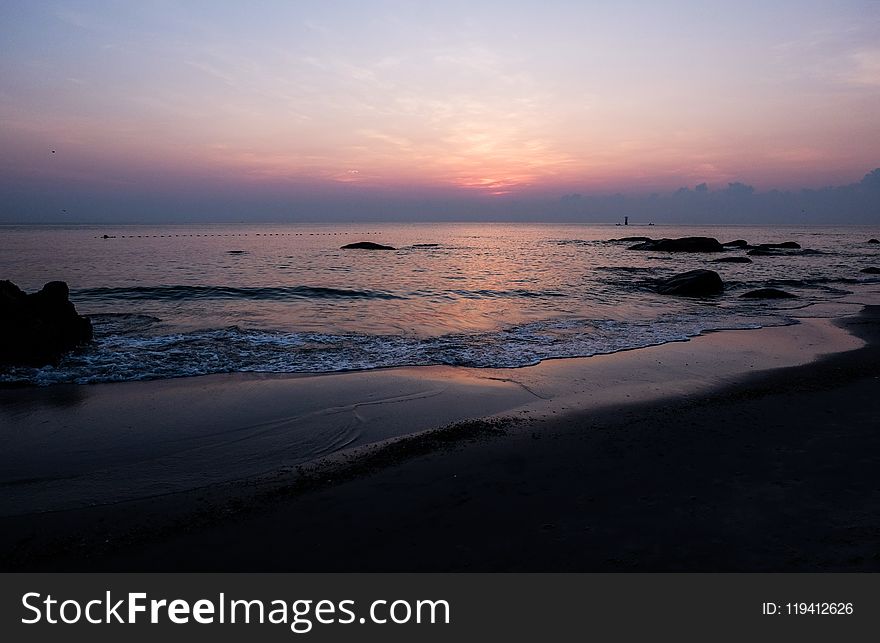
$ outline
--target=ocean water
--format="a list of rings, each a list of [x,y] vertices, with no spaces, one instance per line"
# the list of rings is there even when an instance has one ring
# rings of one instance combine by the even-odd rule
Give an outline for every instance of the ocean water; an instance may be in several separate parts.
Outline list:
[[[877,227],[802,228],[790,227],[448,224],[240,225],[110,226],[0,226],[0,276],[31,292],[51,280],[67,280],[77,311],[92,318],[96,342],[71,354],[55,367],[0,369],[0,382],[10,384],[88,383],[166,378],[230,372],[315,373],[397,366],[442,364],[481,367],[522,367],[553,358],[587,356],[682,340],[713,330],[788,324],[796,310],[841,297],[879,279],[859,270],[880,263],[880,244],[865,243],[880,234]],[[795,241],[810,252],[781,257],[752,257],[753,264],[711,263],[721,255],[631,251],[628,243],[608,241],[621,236],[679,237],[696,235],[757,243]],[[724,295],[703,300],[663,296],[654,292],[657,279],[695,268],[714,268],[727,284]],[[739,298],[747,290],[770,286],[782,288],[798,296],[791,300],[752,301]],[[341,245],[364,239],[394,246],[394,251],[340,250]],[[743,250],[727,250],[725,256],[746,254]]]

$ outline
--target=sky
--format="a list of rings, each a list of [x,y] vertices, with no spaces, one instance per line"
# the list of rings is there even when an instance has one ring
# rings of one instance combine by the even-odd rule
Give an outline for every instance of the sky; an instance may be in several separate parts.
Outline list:
[[[0,222],[255,220],[603,220],[636,211],[653,220],[724,217],[723,223],[815,215],[816,221],[869,222],[880,221],[880,186],[866,174],[880,166],[880,2],[795,0],[670,2],[508,1],[162,1],[2,1],[0,11]],[[733,195],[738,206],[723,209],[698,207]],[[697,195],[681,210],[683,187]]]

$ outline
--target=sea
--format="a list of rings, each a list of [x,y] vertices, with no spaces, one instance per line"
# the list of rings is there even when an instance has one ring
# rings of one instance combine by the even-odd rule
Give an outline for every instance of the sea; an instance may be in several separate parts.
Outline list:
[[[93,320],[94,342],[43,368],[0,367],[0,383],[15,385],[86,384],[185,377],[222,373],[322,373],[405,366],[525,367],[553,358],[585,357],[688,339],[705,332],[792,324],[799,311],[847,296],[879,280],[861,269],[880,265],[880,245],[867,242],[880,234],[880,226],[860,227],[610,225],[463,223],[264,224],[0,226],[0,276],[31,292],[54,280],[67,281],[77,311]],[[752,256],[753,264],[714,263],[722,254],[649,252],[628,249],[634,242],[614,240],[634,236],[657,238],[708,236],[724,242],[742,238],[752,244],[794,241],[803,249],[780,256]],[[657,295],[657,280],[698,267],[718,271],[726,286],[723,294],[709,299]],[[797,296],[793,299],[749,300],[740,295],[764,286],[779,288]],[[395,250],[344,250],[340,247],[361,240],[394,246]],[[745,255],[746,250],[728,249],[722,256]]]

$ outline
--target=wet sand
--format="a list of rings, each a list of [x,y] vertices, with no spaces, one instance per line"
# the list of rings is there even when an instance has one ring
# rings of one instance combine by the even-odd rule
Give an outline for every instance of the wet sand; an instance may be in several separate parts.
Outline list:
[[[61,410],[69,431],[84,430],[85,408],[100,426],[73,441],[88,457],[72,480],[95,480],[114,450],[89,455],[86,439],[102,445],[113,435],[107,417],[130,416],[148,389],[154,392],[151,421],[167,431],[158,437],[133,430],[113,448],[130,456],[125,469],[110,467],[109,479],[69,494],[45,493],[43,502],[74,502],[100,488],[113,499],[111,480],[152,468],[151,478],[184,482],[182,491],[157,495],[136,479],[113,504],[23,514],[12,500],[16,485],[5,484],[7,516],[0,518],[5,569],[330,571],[513,570],[880,570],[880,396],[880,308],[872,307],[837,324],[816,318],[793,327],[716,333],[688,342],[581,360],[559,360],[517,370],[401,369],[373,373],[374,381],[353,374],[315,378],[240,377],[171,383],[132,384],[133,396],[98,394]],[[320,418],[331,426],[354,413],[364,418],[350,447],[326,458],[295,461],[279,449],[302,425],[301,417]],[[49,406],[26,396],[2,412],[19,414],[17,426],[52,426]],[[242,455],[240,469],[192,489],[198,477],[233,458],[236,448]],[[21,453],[64,435],[57,426],[35,441],[18,440]],[[401,439],[393,436],[463,419],[492,416]],[[170,402],[175,396],[192,404],[185,416]],[[66,462],[62,448],[48,462]],[[359,410],[381,409],[371,420]],[[198,445],[214,445],[209,458]]]
[[[679,395],[691,395],[724,385],[753,371],[807,363],[824,353],[855,349],[863,343],[826,319],[804,319],[796,326],[713,333],[688,341],[584,359],[550,360],[533,367],[514,369],[483,369],[444,367],[401,368],[310,376],[239,374],[126,383],[0,390],[0,420],[13,430],[0,432],[0,484],[8,491],[0,496],[0,516],[83,508],[184,492],[207,486],[293,471],[295,467],[334,453],[467,420],[501,415],[535,419],[559,415],[571,409],[587,410]]]

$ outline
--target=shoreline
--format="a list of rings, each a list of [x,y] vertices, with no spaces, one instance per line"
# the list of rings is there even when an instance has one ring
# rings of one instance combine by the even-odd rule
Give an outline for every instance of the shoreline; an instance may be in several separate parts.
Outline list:
[[[313,509],[318,497],[341,498],[356,492],[362,504],[389,495],[410,503],[419,500],[405,489],[440,466],[471,466],[482,457],[495,467],[500,452],[517,465],[502,465],[500,478],[477,475],[476,487],[506,484],[518,488],[527,483],[516,473],[536,445],[572,441],[575,446],[598,437],[594,432],[572,431],[572,425],[587,417],[614,424],[622,418],[643,418],[647,408],[652,413],[680,405],[707,405],[720,396],[729,401],[735,390],[746,402],[757,381],[783,377],[786,372],[812,372],[835,360],[853,360],[877,348],[866,339],[839,330],[830,320],[805,320],[800,325],[745,331],[722,331],[684,342],[577,360],[554,360],[522,369],[505,369],[529,374],[514,381],[482,368],[479,382],[461,380],[457,372],[451,400],[471,387],[478,401],[485,390],[495,390],[501,409],[476,416],[489,419],[473,421],[473,408],[464,403],[455,409],[472,415],[445,423],[440,431],[409,432],[410,438],[391,435],[321,458],[168,495],[130,500],[117,504],[1,518],[7,555],[2,567],[33,569],[142,569],[151,549],[176,543],[177,558],[168,563],[168,569],[270,569],[254,551],[230,561],[228,546],[212,550],[215,557],[193,556],[192,534],[200,534],[209,541],[243,537],[257,551],[268,520],[291,527],[298,522],[288,514],[298,505],[310,505],[309,514],[333,523],[339,514]],[[565,565],[518,566],[485,556],[483,566],[462,559],[461,565],[419,559],[412,551],[403,567],[386,558],[384,567],[372,557],[370,564],[330,559],[305,569],[376,569],[400,571],[430,569],[567,569]],[[533,477],[535,485],[547,484],[553,459],[571,462],[567,449],[547,458],[548,469]],[[257,388],[266,389],[309,378],[257,378]],[[397,512],[383,512],[370,523],[377,528],[404,519]],[[318,542],[338,542],[341,536],[316,525],[310,535],[322,534]],[[876,308],[841,323],[853,329],[856,320],[877,317]],[[453,524],[458,510],[452,505],[439,512]],[[94,547],[84,562],[75,562],[84,547]],[[403,402],[404,406],[433,398],[417,395]],[[388,490],[380,480],[387,478],[396,479]],[[829,338],[836,339],[831,356],[826,343]],[[450,499],[443,494],[435,499],[441,506]],[[407,411],[403,420],[412,426],[413,416]],[[279,388],[263,393],[278,397]],[[508,521],[519,512],[510,507]],[[502,496],[502,505],[515,502]],[[423,366],[417,379],[425,381]]]
[[[552,417],[573,409],[586,410],[710,391],[753,372],[810,363],[825,354],[857,349],[863,342],[837,327],[830,318],[802,318],[794,324],[756,329],[714,331],[685,340],[582,358],[559,358],[520,368],[475,368],[451,366],[400,367],[321,374],[237,373],[161,380],[0,390],[0,417],[17,428],[0,442],[0,485],[13,492],[0,497],[0,516],[80,509],[193,491],[201,488],[282,473],[336,454],[466,421],[507,416],[529,419]],[[856,310],[861,306],[837,304],[836,311]]]

